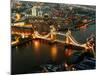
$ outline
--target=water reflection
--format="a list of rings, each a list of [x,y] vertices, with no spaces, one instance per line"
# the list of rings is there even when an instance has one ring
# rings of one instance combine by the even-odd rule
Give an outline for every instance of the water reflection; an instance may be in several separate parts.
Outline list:
[[[18,50],[18,46],[15,47],[16,51]]]
[[[66,49],[65,50],[65,56],[71,56],[72,54],[72,49],[70,48]]]
[[[33,40],[33,43],[34,47],[36,50],[40,48],[40,41],[38,40]]]
[[[51,48],[51,56],[53,60],[55,60],[57,56],[57,46],[55,45],[54,44]]]

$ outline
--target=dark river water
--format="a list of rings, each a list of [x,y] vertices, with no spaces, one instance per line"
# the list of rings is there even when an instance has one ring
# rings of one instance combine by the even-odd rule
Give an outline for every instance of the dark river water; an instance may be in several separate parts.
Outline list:
[[[42,43],[41,40],[33,40],[29,42],[28,42],[25,44],[21,46],[18,46],[14,48],[12,48],[12,60],[13,66],[12,64],[13,70],[13,71],[18,72],[28,72],[34,70],[34,67],[38,66],[42,64],[52,64],[54,63],[59,64],[63,62],[64,60],[64,49],[65,49],[64,45],[60,44],[48,44],[48,42],[42,40]]]
[[[37,67],[43,64],[60,64],[64,62],[65,60],[65,46],[62,44],[48,44],[48,42],[46,41],[37,40],[33,40],[31,41],[30,41],[20,46],[15,46],[17,47],[12,48],[12,72],[15,73],[25,73],[34,72],[32,71],[36,70]],[[81,43],[85,43],[87,37],[89,37],[93,32],[95,35],[95,27],[96,26],[92,25],[86,29],[80,30],[78,31],[74,31],[73,30],[72,35],[77,41]],[[64,31],[63,33],[65,33]]]

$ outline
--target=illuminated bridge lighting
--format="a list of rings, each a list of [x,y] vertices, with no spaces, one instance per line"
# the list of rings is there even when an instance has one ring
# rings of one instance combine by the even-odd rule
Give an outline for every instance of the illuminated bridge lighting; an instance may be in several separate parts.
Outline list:
[[[11,33],[14,34],[22,35],[22,38],[27,37],[30,35],[34,36],[32,37],[34,38],[38,38],[47,40],[51,40],[62,43],[71,44],[72,45],[81,47],[87,49],[91,49],[92,47],[86,45],[86,43],[82,44],[81,44],[75,40],[75,38],[71,35],[71,31],[69,29],[68,32],[65,34],[58,32],[56,32],[54,28],[52,29],[51,29],[50,33],[49,33],[46,35],[42,35],[37,32],[39,31],[34,31],[32,34],[32,31],[28,30],[23,31],[25,30],[18,30],[20,31],[16,30],[12,30]],[[63,41],[56,39],[56,35],[58,34],[62,36],[66,36],[66,39]]]

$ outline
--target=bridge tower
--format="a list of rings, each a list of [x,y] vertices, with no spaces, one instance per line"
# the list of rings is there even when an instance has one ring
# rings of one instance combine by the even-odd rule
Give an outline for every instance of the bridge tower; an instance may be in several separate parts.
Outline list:
[[[71,31],[69,29],[67,33],[66,32],[66,36],[65,43],[67,44],[71,44],[72,43],[69,37],[71,37],[68,35],[71,35]]]
[[[32,34],[32,38],[35,39],[36,38],[35,33],[34,31]]]
[[[65,42],[67,45],[72,44],[73,44],[73,43],[70,37],[71,33],[71,31],[69,29],[67,33],[66,32],[66,37]],[[65,56],[71,56],[73,51],[72,52],[72,48],[70,46],[66,48],[65,51]]]
[[[71,44],[71,41],[69,37],[66,37],[65,43],[67,44]]]
[[[50,33],[51,33],[50,38],[51,40],[55,40],[56,38],[56,30],[54,26],[53,25],[49,27],[51,28]]]

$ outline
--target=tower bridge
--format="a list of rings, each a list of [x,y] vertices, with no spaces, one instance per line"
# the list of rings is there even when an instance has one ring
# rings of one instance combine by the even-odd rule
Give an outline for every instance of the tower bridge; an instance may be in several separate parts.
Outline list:
[[[34,32],[34,36],[36,36],[33,38],[38,38],[48,40],[50,40],[62,43],[70,44],[76,46],[78,46],[86,48],[86,43],[82,44],[81,44],[75,40],[75,38],[71,35],[71,31],[69,30],[66,34],[58,32],[51,32],[44,36],[40,35],[37,31]],[[64,41],[56,39],[56,36],[57,34],[63,36],[67,37],[66,38]]]
[[[72,36],[71,31],[69,30],[65,34],[64,33],[58,32],[56,30],[54,27],[51,27],[50,32],[47,34],[46,35],[42,35],[38,33],[38,31],[34,30],[32,31],[32,28],[28,28],[28,30],[26,29],[26,32],[23,30],[25,27],[24,28],[21,28],[21,30],[19,30],[19,32],[12,31],[14,30],[14,28],[16,28],[16,27],[13,27],[13,30],[11,31],[12,32],[12,34],[22,35],[23,34],[23,36],[28,36],[28,35],[32,35],[33,39],[35,39],[35,38],[44,39],[44,40],[49,40],[54,42],[62,43],[63,44],[69,45],[69,44],[74,46],[81,47],[85,49],[93,49],[92,46],[87,46],[88,41],[85,43],[82,44],[76,41],[75,38]],[[64,36],[66,38],[62,40],[60,40],[56,38],[57,35]],[[28,31],[28,32],[27,32]]]

